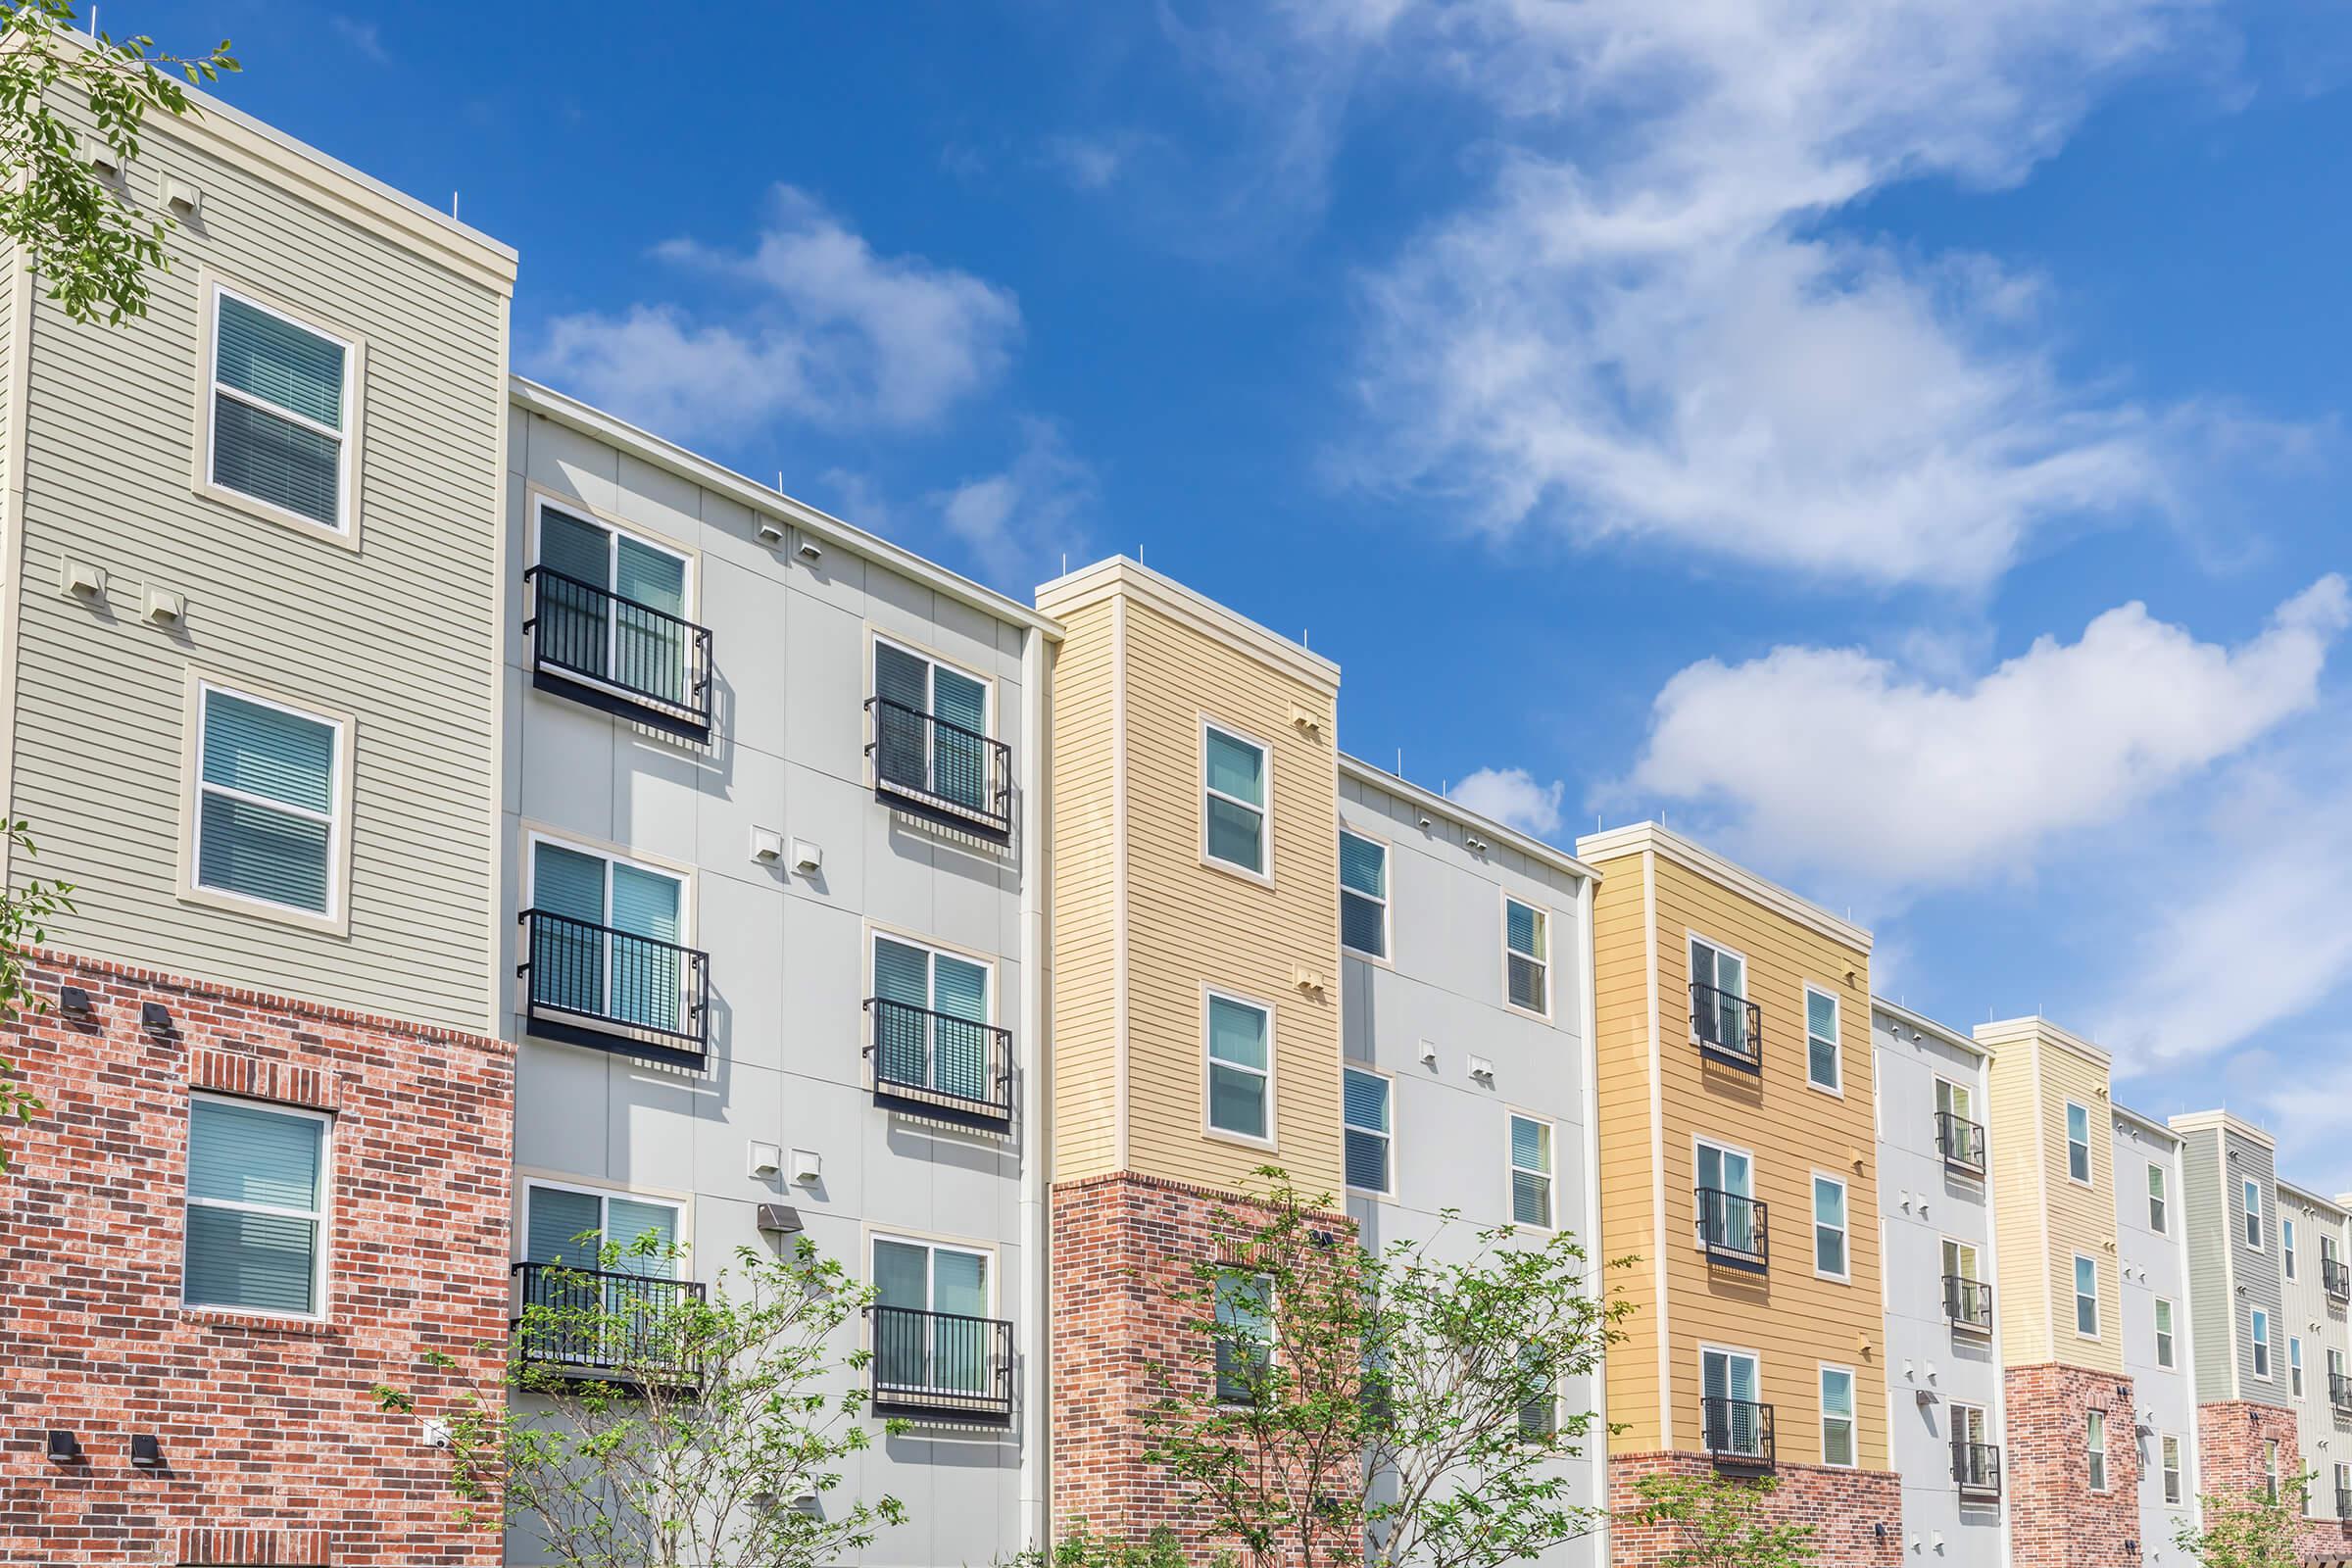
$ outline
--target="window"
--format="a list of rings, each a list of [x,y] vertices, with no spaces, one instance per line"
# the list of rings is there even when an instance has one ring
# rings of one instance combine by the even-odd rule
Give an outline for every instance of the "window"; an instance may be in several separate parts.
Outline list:
[[[1253,1140],[1272,1140],[1270,1053],[1271,1017],[1269,1009],[1211,992],[1206,1004],[1207,1120],[1212,1130]]]
[[[688,563],[683,554],[542,502],[537,514],[533,632],[543,659],[565,671],[672,704],[686,704],[691,694],[691,629],[688,625]]]
[[[1821,1446],[1824,1465],[1852,1468],[1856,1463],[1855,1380],[1852,1370],[1824,1365],[1820,1371]]]
[[[1344,1069],[1344,1128],[1346,1182],[1348,1187],[1364,1192],[1384,1195],[1391,1192],[1392,1088],[1390,1080],[1378,1074],[1350,1067]]]
[[[2250,1314],[2250,1336],[2252,1375],[2267,1380],[2272,1376],[2271,1365],[2270,1320],[2268,1312],[2260,1308],[2252,1308]]]
[[[2336,1381],[2343,1376],[2345,1368],[2344,1352],[2337,1348],[2331,1348],[2327,1350],[2327,1368],[2329,1379],[2330,1396],[2333,1396]]]
[[[2352,1463],[2337,1462],[2333,1467],[2333,1478],[2338,1518],[2347,1518],[2347,1503],[2352,1501]]]
[[[2175,1343],[2174,1304],[2170,1299],[2156,1298],[2153,1303],[2154,1315],[2156,1364],[2163,1369],[2175,1367]]]
[[[1973,1121],[1973,1094],[1968,1086],[1938,1077],[1936,1081],[1936,1107],[1937,1111],[1963,1121]]]
[[[1943,1271],[1947,1277],[1971,1282],[1979,1280],[1980,1252],[1975,1245],[1947,1238],[1941,1243]]]
[[[1817,1273],[1841,1280],[1848,1277],[1847,1189],[1845,1182],[1817,1174],[1813,1179],[1815,1268]]]
[[[2108,1490],[2107,1459],[2107,1419],[2104,1410],[2092,1409],[2086,1413],[2086,1449],[2089,1491],[2102,1493]]]
[[[689,976],[682,947],[685,881],[673,873],[547,840],[535,840],[531,867],[530,995],[534,1004],[565,1012],[633,1026],[674,1032],[684,1029]]]
[[[1343,831],[1340,837],[1341,939],[1343,946],[1372,957],[1387,958],[1390,954],[1388,872],[1388,846]]]
[[[2088,1113],[2085,1107],[2069,1102],[2065,1107],[2067,1135],[2068,1169],[2071,1180],[2087,1185],[2091,1183],[2091,1168]]]
[[[1702,1250],[1711,1246],[1731,1252],[1752,1254],[1759,1250],[1753,1196],[1753,1158],[1746,1152],[1702,1141],[1696,1147],[1695,1164],[1699,1194],[1699,1244]]]
[[[991,1392],[998,1376],[996,1336],[991,1323],[991,1258],[985,1251],[921,1241],[878,1237],[873,1240],[872,1276],[874,1309],[869,1315],[876,1382],[891,1389],[979,1396]]]
[[[2282,1216],[2280,1224],[2280,1248],[2284,1279],[2291,1281],[2297,1278],[2297,1252],[2295,1224],[2293,1220]]]
[[[2099,1307],[2095,1261],[2089,1257],[2078,1253],[2074,1259],[2075,1293],[2075,1310],[2078,1335],[2095,1340],[2099,1334]]]
[[[526,1182],[523,1226],[526,1263],[557,1265],[568,1270],[593,1271],[603,1269],[603,1249],[609,1244],[624,1250],[612,1267],[615,1272],[655,1279],[672,1279],[675,1266],[673,1251],[681,1243],[679,1205],[662,1200],[585,1188]]]
[[[197,1096],[190,1101],[182,1296],[187,1304],[296,1316],[323,1314],[326,1207],[326,1117],[318,1113]]]
[[[345,724],[199,681],[196,692],[198,750],[189,867],[192,888],[323,919],[338,915],[346,797]]]
[[[1252,1403],[1272,1361],[1272,1280],[1267,1276],[1231,1271],[1219,1274],[1214,1286],[1214,1321],[1217,1327],[1214,1360],[1215,1396],[1223,1404]]]
[[[1701,1043],[1741,1056],[1749,1054],[1753,1045],[1748,1038],[1744,961],[1733,953],[1694,935],[1689,938],[1694,1034]]]
[[[2150,1163],[2147,1168],[2148,1222],[2151,1230],[2160,1235],[2167,1234],[2169,1226],[2167,1177],[2165,1169],[2161,1164]]]
[[[1269,753],[1265,747],[1211,724],[1203,723],[1204,852],[1207,858],[1259,877],[1270,875],[1266,822]]]
[[[2303,1398],[2305,1392],[2303,1350],[2303,1343],[2300,1337],[2290,1336],[2288,1344],[2288,1361],[2290,1396],[2298,1399]]]
[[[1512,1112],[1509,1127],[1509,1150],[1513,1222],[1549,1229],[1552,1224],[1552,1125],[1545,1121]]]
[[[1546,911],[1506,897],[1504,910],[1505,916],[1507,999],[1513,1006],[1548,1015],[1548,924]]]
[[[1759,1405],[1760,1372],[1757,1357],[1750,1352],[1701,1348],[1704,1441],[1709,1451],[1755,1457],[1764,1454],[1763,1416]]]
[[[2182,1452],[2180,1440],[2177,1436],[2166,1435],[2160,1439],[2160,1459],[2163,1489],[2163,1499],[2167,1504],[2178,1505],[2183,1500]]]
[[[213,327],[206,472],[209,484],[306,523],[343,535],[350,531],[353,406],[356,402],[355,347],[216,284],[212,292]]]
[[[877,781],[937,799],[969,811],[987,813],[1001,809],[994,749],[989,739],[989,682],[879,637],[874,642],[873,695],[875,699],[874,762]]]
[[[1807,985],[1805,989],[1808,1043],[1808,1082],[1815,1087],[1841,1094],[1841,1066],[1838,1001],[1836,997]]]
[[[2278,1440],[2266,1440],[2264,1446],[2264,1494],[2266,1501],[2276,1504],[2278,1500],[2278,1453],[2279,1446]]]
[[[2245,1246],[2254,1250],[2261,1250],[2263,1234],[2260,1188],[2258,1182],[2248,1178],[2241,1184],[2241,1205]]]
[[[1522,1440],[1532,1443],[1547,1443],[1558,1434],[1558,1390],[1543,1346],[1531,1344],[1522,1346],[1519,1355],[1519,1365],[1530,1392],[1528,1398],[1520,1405],[1517,1417],[1518,1432]]]
[[[931,1090],[972,1101],[991,1101],[997,1093],[995,1038],[991,1028],[991,966],[896,936],[873,936],[871,961],[876,1082]]]

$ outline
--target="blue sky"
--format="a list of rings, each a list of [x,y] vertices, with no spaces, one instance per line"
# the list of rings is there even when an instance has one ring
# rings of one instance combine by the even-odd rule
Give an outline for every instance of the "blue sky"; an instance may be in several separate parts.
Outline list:
[[[1344,662],[1344,743],[1562,843],[1592,823],[1658,813],[1877,930],[1879,989],[1958,1024],[2039,1009],[2118,1052],[2127,1102],[2160,1114],[2223,1102],[2275,1127],[2307,1185],[2352,1190],[2352,727],[2347,475],[2352,21],[2325,4],[2230,7],[2180,0],[1277,0],[1273,3],[461,7],[424,0],[394,10],[114,2],[100,21],[181,43],[230,34],[247,69],[227,97],[519,248],[518,367],[1018,595],[1060,566],[1126,550]]]

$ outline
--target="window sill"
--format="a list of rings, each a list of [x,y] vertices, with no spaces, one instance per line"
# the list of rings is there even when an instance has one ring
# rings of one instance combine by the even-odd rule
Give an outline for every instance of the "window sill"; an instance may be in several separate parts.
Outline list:
[[[361,546],[356,525],[339,528],[327,525],[200,476],[193,482],[194,493],[200,498],[356,553],[360,552]]]
[[[1210,1141],[1230,1144],[1271,1153],[1277,1151],[1277,1141],[1271,1137],[1258,1137],[1225,1130],[1204,1125],[1201,1136]]]
[[[183,885],[174,893],[178,903],[223,911],[336,938],[350,938],[349,914],[319,915],[204,887]],[[339,900],[343,892],[340,866],[329,866],[329,875],[338,879],[336,890]]]
[[[227,1307],[182,1303],[177,1310],[182,1321],[213,1326],[308,1337],[327,1337],[336,1331],[331,1319],[263,1313]]]
[[[1219,859],[1203,852],[1199,858],[1199,862],[1202,868],[1269,890],[1276,886],[1271,871],[1262,872],[1232,862]]]

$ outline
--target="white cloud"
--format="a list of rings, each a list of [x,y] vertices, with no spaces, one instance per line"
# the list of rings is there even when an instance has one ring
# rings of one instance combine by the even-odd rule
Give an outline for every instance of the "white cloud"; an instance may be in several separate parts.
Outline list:
[[[2097,616],[2073,645],[2045,637],[1972,684],[1932,684],[1859,650],[1785,647],[1736,666],[1709,660],[1679,671],[1658,694],[1645,746],[1623,789],[1633,801],[1692,801],[1725,816],[1724,828],[1744,843],[1771,846],[1775,858],[1895,888],[1977,880],[2029,856],[2048,835],[2112,821],[2168,784],[2239,751],[2288,716],[2314,707],[2325,658],[2352,614],[2345,579],[2329,574],[2279,606],[2264,632],[2233,649],[2203,643],[2132,603]]]
[[[1051,138],[1044,144],[1043,157],[1047,164],[1059,172],[1075,187],[1082,190],[1102,190],[1115,181],[1128,162],[1135,145],[1131,137],[1063,135]]]
[[[368,61],[378,64],[389,63],[390,56],[382,40],[379,25],[373,21],[363,21],[340,15],[329,17],[329,25],[353,51]]]
[[[1821,223],[1894,183],[1930,176],[2006,183],[2054,151],[2102,86],[2180,48],[2201,8],[2190,0],[1706,0],[1429,2],[1357,6],[1352,26],[1315,7],[1309,26],[1359,53],[1378,35],[1392,64],[1428,61],[1494,114],[1501,146],[1489,197],[1424,232],[1365,284],[1368,326],[1360,386],[1376,431],[1345,466],[1358,480],[1439,494],[1494,532],[1548,524],[1583,542],[1639,539],[1860,581],[1978,585],[2003,570],[2039,529],[2125,510],[2169,510],[2197,479],[2203,410],[2144,408],[2057,374],[2037,281],[1983,257],[1920,259],[1885,243],[1826,231]]]
[[[1456,783],[1448,791],[1449,798],[1464,807],[1504,825],[1540,837],[1548,837],[1560,831],[1564,782],[1539,784],[1528,770],[1481,768]]]
[[[1054,554],[1065,551],[1085,556],[1083,516],[1097,495],[1094,476],[1087,465],[1071,454],[1056,424],[1035,417],[1021,420],[1022,446],[1006,468],[968,479],[930,497],[950,534],[959,541],[982,574],[1004,590],[1025,598],[1030,586],[1060,573]]]
[[[769,220],[750,254],[718,250],[690,239],[670,239],[655,253],[684,270],[748,289],[752,306],[707,323],[680,304],[639,304],[617,315],[588,312],[551,321],[538,362],[541,374],[602,405],[682,439],[746,430],[781,414],[832,428],[921,425],[999,378],[1007,365],[1022,322],[1013,295],[968,273],[915,257],[884,257],[811,197],[788,185],[775,191]]]

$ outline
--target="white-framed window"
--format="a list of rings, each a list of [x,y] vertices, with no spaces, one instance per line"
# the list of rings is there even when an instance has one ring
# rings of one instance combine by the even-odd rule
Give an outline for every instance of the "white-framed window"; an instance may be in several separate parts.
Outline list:
[[[1346,1184],[1356,1191],[1386,1196],[1393,1191],[1392,1142],[1393,1138],[1393,1085],[1388,1076],[1351,1066],[1343,1069],[1344,1154]]]
[[[2106,1411],[2094,1408],[2086,1412],[2085,1440],[2089,1490],[2096,1494],[2108,1491],[2108,1440]]]
[[[1506,896],[1504,903],[1506,999],[1512,1006],[1548,1017],[1549,1005],[1548,965],[1548,911]]]
[[[1220,1272],[1214,1283],[1213,1315],[1219,1330],[1214,1347],[1215,1396],[1221,1404],[1247,1404],[1253,1400],[1255,1386],[1270,1365],[1274,1349],[1274,1284],[1270,1276],[1233,1269]]]
[[[2075,1314],[2078,1336],[2096,1340],[2099,1336],[2099,1306],[2097,1273],[2094,1259],[2077,1253],[2074,1257]]]
[[[1839,1179],[1816,1173],[1812,1179],[1815,1271],[1822,1276],[1842,1281],[1850,1276],[1850,1261],[1848,1255],[1847,1184]]]
[[[2156,1365],[2168,1369],[2175,1367],[2176,1347],[2175,1332],[2175,1306],[2173,1300],[2157,1297],[2153,1302]]]
[[[1385,959],[1390,956],[1389,847],[1382,843],[1343,829],[1339,843],[1341,897],[1341,939],[1343,947],[1371,957]]]
[[[1951,1440],[1954,1446],[1954,1478],[1962,1487],[1977,1488],[1997,1484],[1998,1478],[1987,1447],[1990,1443],[1989,1413],[1983,1407],[1956,1403],[1951,1406],[1950,1425]]]
[[[329,1115],[316,1110],[197,1094],[190,1097],[181,1299],[189,1305],[292,1317],[323,1317],[329,1232]]]
[[[2267,1380],[2272,1377],[2271,1362],[2271,1323],[2269,1313],[2260,1307],[2250,1308],[2249,1323],[2249,1337],[2252,1373],[2254,1377]]]
[[[1703,1436],[1707,1451],[1756,1457],[1764,1452],[1763,1417],[1760,1406],[1760,1360],[1752,1351],[1701,1346],[1701,1377]]]
[[[2282,1216],[2280,1222],[2280,1247],[2283,1275],[2286,1280],[2292,1281],[2298,1278],[2297,1236],[2293,1219]]]
[[[2339,1518],[2348,1517],[2343,1503],[2352,1496],[2352,1463],[2338,1462],[2333,1465],[2334,1492],[2337,1504]]]
[[[1711,1247],[1735,1253],[1752,1254],[1758,1251],[1754,1202],[1754,1160],[1748,1152],[1700,1138],[1694,1145],[1694,1168],[1697,1179],[1698,1234],[1694,1244],[1703,1250]]]
[[[871,1240],[871,1279],[874,1308],[868,1315],[876,1383],[883,1389],[978,1396],[996,1389],[1001,1371],[994,1322],[994,1258],[987,1250],[914,1237],[879,1234]]]
[[[1508,1152],[1513,1223],[1550,1229],[1553,1224],[1553,1130],[1551,1122],[1512,1111],[1509,1117]]]
[[[2160,1457],[2163,1501],[2169,1505],[2178,1505],[2183,1501],[2182,1450],[2180,1438],[2166,1434],[2160,1440]]]
[[[1848,1368],[1825,1364],[1820,1367],[1821,1450],[1825,1466],[1851,1467],[1857,1465],[1855,1399],[1855,1374]]]
[[[2290,1336],[2288,1340],[2288,1363],[2290,1396],[2298,1400],[2305,1396],[2303,1343],[2299,1336]]]
[[[1807,1082],[1814,1087],[1834,1093],[1842,1094],[1842,1075],[1839,1003],[1837,997],[1808,983],[1804,988],[1807,1035]]]
[[[902,934],[873,932],[870,956],[873,1065],[877,1083],[929,1091],[976,1102],[993,1102],[1001,1075],[1010,1064],[999,1061],[993,1023],[993,966],[986,961],[942,950]]]
[[[1690,970],[1692,987],[1692,1030],[1695,1041],[1738,1056],[1750,1054],[1745,989],[1746,967],[1740,955],[1692,933],[1689,938]]]
[[[2279,1499],[2279,1443],[2276,1440],[2266,1440],[2264,1446],[2264,1494],[2266,1501],[2276,1504]]]
[[[2346,1369],[2345,1352],[2341,1348],[2330,1348],[2326,1350],[2326,1367],[2328,1380],[2328,1393],[2331,1404],[2337,1403],[2339,1381],[2344,1377]]]
[[[531,838],[527,887],[529,995],[532,1005],[588,1020],[672,1033],[687,1030],[691,974],[685,947],[689,904],[687,879],[678,873],[590,848],[534,834]]]
[[[209,363],[203,475],[207,484],[274,514],[335,535],[350,536],[355,518],[353,465],[359,397],[359,346],[216,281],[210,287]]]
[[[1974,1244],[1948,1237],[1942,1239],[1941,1246],[1943,1272],[1946,1277],[1967,1282],[1980,1282],[1980,1249]]]
[[[2085,1185],[2091,1185],[2091,1153],[2089,1138],[2089,1114],[2084,1106],[2070,1102],[2065,1104],[2068,1166],[2070,1180]]]
[[[999,791],[1004,781],[997,777],[991,741],[993,683],[987,678],[956,667],[924,651],[876,634],[871,641],[874,710],[872,764],[876,783],[945,803],[970,812],[992,813],[1000,808]]]
[[[349,722],[197,678],[194,697],[195,752],[188,874],[190,891],[304,917],[306,921],[334,921],[341,916],[349,808]]]
[[[1517,1409],[1517,1432],[1522,1441],[1537,1444],[1547,1443],[1557,1436],[1559,1428],[1559,1386],[1556,1378],[1548,1374],[1545,1353],[1541,1345],[1522,1345],[1518,1361],[1533,1387],[1529,1396]]]
[[[1262,879],[1270,876],[1270,834],[1267,827],[1271,751],[1263,744],[1205,719],[1202,723],[1203,852],[1207,859]]]
[[[533,516],[533,635],[539,660],[580,679],[682,706],[693,698],[695,645],[688,622],[692,601],[692,563],[685,552],[595,518],[585,510],[536,496]]]
[[[2158,1235],[2169,1234],[2169,1204],[2168,1180],[2165,1166],[2152,1161],[2147,1168],[2148,1222],[2151,1230]]]
[[[1206,993],[1204,1014],[1205,1114],[1208,1127],[1215,1132],[1261,1143],[1273,1141],[1273,1014],[1269,1007],[1215,991]]]
[[[2244,1242],[2249,1249],[2261,1251],[2263,1245],[2263,1227],[2260,1184],[2250,1177],[2241,1182],[2241,1213]]]
[[[684,1244],[682,1204],[665,1199],[546,1179],[524,1178],[521,1227],[525,1262],[580,1271],[604,1270],[607,1246],[620,1250],[611,1271],[655,1279],[674,1278],[677,1251]]]

